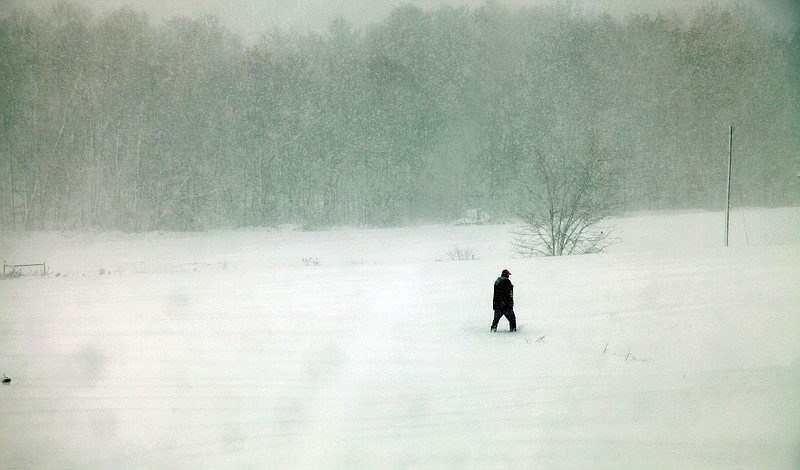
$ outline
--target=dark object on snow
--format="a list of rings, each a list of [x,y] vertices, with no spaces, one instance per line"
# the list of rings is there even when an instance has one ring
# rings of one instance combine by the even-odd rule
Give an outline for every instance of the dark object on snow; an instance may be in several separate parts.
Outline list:
[[[7,377],[4,373],[3,376],[2,383],[5,384],[10,384],[11,382],[11,378]]]
[[[514,305],[513,292],[513,285],[508,276],[511,274],[505,269],[499,278],[494,283],[493,308],[495,310],[513,309]]]
[[[501,317],[505,316],[509,323],[510,331],[516,331],[516,318],[513,309],[514,305],[513,292],[513,285],[509,278],[511,273],[505,268],[494,284],[493,306],[494,312],[494,316],[490,331],[496,331],[498,323]]]

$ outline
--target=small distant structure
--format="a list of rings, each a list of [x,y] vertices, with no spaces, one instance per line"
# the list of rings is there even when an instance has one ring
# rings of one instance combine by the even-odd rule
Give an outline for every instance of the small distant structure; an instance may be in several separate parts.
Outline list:
[[[480,208],[471,208],[463,210],[461,223],[464,225],[480,224],[488,222],[491,218],[487,213]]]

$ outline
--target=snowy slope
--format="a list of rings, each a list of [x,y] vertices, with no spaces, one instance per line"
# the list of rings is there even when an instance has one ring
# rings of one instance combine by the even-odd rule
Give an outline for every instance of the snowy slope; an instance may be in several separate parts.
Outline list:
[[[618,225],[625,242],[600,255],[522,260],[511,257],[509,226],[428,227],[303,233],[240,231],[197,234],[3,234],[0,255],[10,262],[47,261],[51,276],[0,280],[0,370],[14,379],[0,388],[0,468],[796,468],[800,467],[800,238],[798,209],[751,210],[733,230],[731,247],[722,249],[720,213],[651,214],[625,218]],[[489,334],[492,282],[504,266],[513,272],[520,332]],[[457,243],[474,251],[479,261],[450,261],[446,253]]]

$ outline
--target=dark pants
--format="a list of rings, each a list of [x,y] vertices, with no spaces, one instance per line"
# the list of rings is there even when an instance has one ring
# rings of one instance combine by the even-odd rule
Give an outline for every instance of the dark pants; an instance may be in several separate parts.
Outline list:
[[[499,321],[501,317],[505,316],[509,323],[510,331],[516,331],[516,318],[513,309],[502,309],[500,310],[494,310],[494,318],[491,327],[492,330],[496,330]]]

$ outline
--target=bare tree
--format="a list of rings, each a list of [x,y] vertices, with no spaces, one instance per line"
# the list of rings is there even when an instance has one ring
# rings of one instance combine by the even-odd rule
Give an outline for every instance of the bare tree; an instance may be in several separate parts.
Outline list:
[[[526,257],[597,253],[618,241],[612,234],[612,227],[606,225],[607,220],[620,205],[617,187],[617,174],[612,165],[610,150],[601,144],[596,136],[591,135],[578,152],[571,152],[564,147],[546,152],[533,152],[533,174],[526,188],[526,198],[517,211],[522,223],[522,229],[513,233],[517,236],[512,243],[517,254]]]

